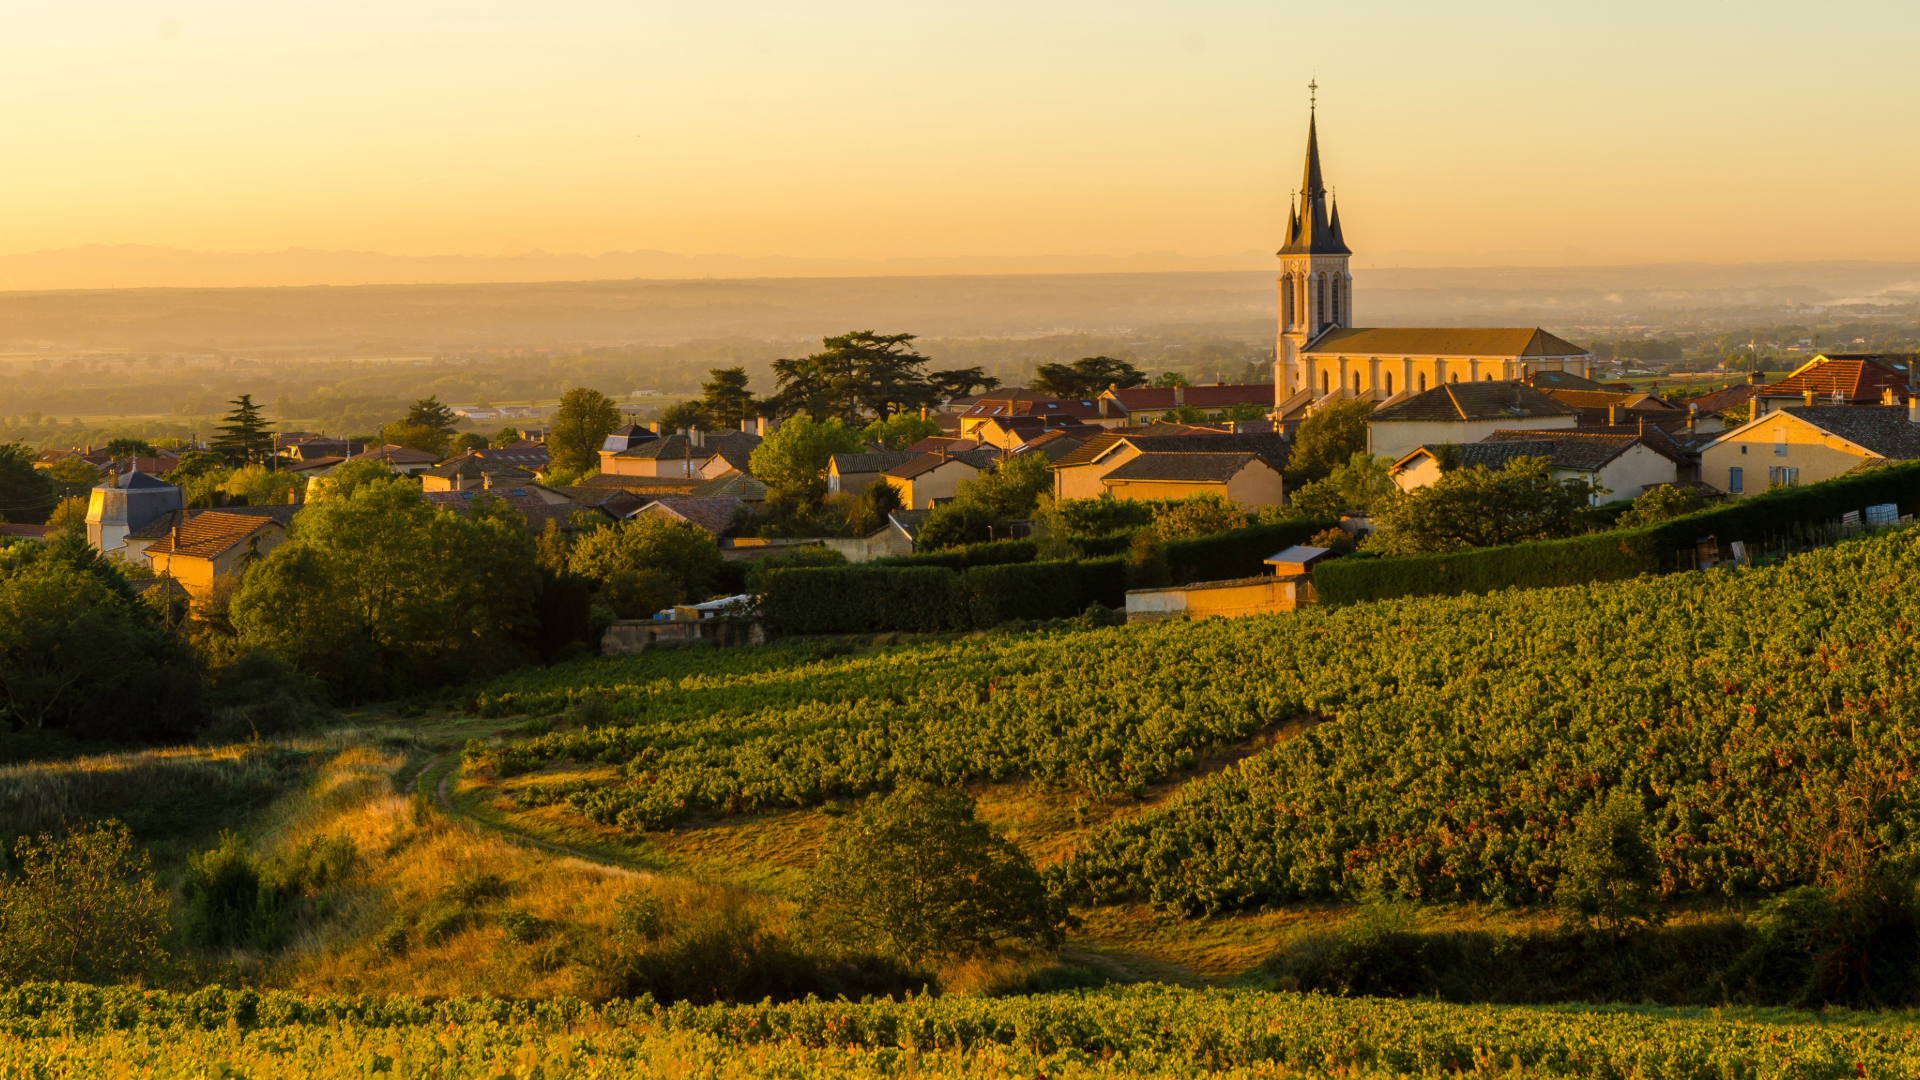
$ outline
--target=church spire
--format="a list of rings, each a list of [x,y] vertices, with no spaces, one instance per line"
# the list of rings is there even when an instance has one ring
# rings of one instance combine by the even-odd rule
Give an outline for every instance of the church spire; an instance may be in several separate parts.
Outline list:
[[[1286,243],[1280,254],[1311,254],[1350,255],[1336,225],[1321,167],[1317,137],[1317,100],[1310,109],[1309,131],[1297,219],[1290,213],[1290,223]],[[1310,89],[1317,93],[1317,84],[1310,84]]]

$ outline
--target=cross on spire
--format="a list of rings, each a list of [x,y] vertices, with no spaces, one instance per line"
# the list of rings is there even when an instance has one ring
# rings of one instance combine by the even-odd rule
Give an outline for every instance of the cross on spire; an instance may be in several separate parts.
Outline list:
[[[1309,83],[1310,97],[1310,112],[1317,109],[1317,76]]]

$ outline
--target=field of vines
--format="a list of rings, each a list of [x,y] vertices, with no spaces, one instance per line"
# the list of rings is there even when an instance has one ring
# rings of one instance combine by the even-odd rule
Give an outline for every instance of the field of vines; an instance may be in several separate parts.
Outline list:
[[[794,1078],[992,1076],[1024,1077],[1225,1076],[1379,1077],[1478,1074],[1666,1080],[1750,1080],[1920,1076],[1920,1028],[1907,1016],[1579,1008],[1529,1009],[1151,987],[1002,999],[947,997],[894,1001],[656,1008],[646,999],[594,1007],[567,1001],[340,999],[212,989],[189,995],[76,986],[29,986],[0,992],[0,1075],[9,1077],[300,1078],[440,1078],[670,1076]]]
[[[616,783],[533,791],[627,828],[660,828],[690,809],[745,811],[873,790],[907,774],[947,782],[1025,774],[1103,794],[1137,791],[1209,746],[1308,713],[1329,723],[1187,788],[1161,809],[1107,828],[1058,872],[1081,897],[1098,901],[1142,894],[1161,908],[1191,914],[1391,887],[1410,896],[1532,902],[1552,894],[1572,825],[1600,794],[1623,788],[1643,800],[1668,894],[1777,889],[1920,843],[1920,733],[1914,629],[1920,620],[1920,529],[1845,544],[1768,570],[1714,571],[1563,589],[1391,601],[1281,616],[1065,633],[988,636],[846,657],[672,653],[551,669],[496,685],[480,703],[554,711],[572,696],[601,695],[611,703],[612,723],[509,745],[483,756],[509,775],[564,757],[620,765]]]

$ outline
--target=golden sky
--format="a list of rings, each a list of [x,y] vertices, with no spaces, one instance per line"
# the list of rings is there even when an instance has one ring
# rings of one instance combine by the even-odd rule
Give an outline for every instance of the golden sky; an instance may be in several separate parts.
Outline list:
[[[1198,257],[1274,249],[1300,170],[1309,79],[1318,77],[1323,158],[1358,265],[1920,258],[1920,94],[1914,82],[1920,3],[1610,2],[1605,3],[1167,2],[702,2],[419,0],[25,3],[0,7],[0,255],[89,244],[143,244],[203,250],[351,249],[409,255],[632,251],[852,258],[1176,253]]]

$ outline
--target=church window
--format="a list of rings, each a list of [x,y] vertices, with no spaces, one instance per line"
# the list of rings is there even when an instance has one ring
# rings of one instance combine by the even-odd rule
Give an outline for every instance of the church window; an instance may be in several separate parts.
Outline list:
[[[1327,324],[1327,280],[1325,274],[1319,276],[1317,283],[1316,296],[1316,329]]]
[[[1393,392],[1393,378],[1390,372],[1384,375],[1384,388],[1387,396],[1392,396]]]
[[[1351,373],[1351,385],[1353,393],[1358,394],[1360,389],[1360,381],[1358,371]]]
[[[1331,321],[1335,324],[1340,324],[1340,302],[1341,298],[1340,291],[1341,283],[1337,276],[1329,280],[1329,284],[1331,291],[1330,303],[1331,311]]]
[[[1294,280],[1290,275],[1286,280],[1282,289],[1283,323],[1290,326],[1293,322],[1294,294]]]
[[[1330,392],[1330,387],[1329,374],[1324,371],[1321,374],[1321,393],[1324,394]]]
[[[1456,371],[1450,377],[1449,381],[1455,383],[1459,383],[1459,375]]]
[[[1428,389],[1427,382],[1427,374],[1421,373],[1418,377],[1419,392],[1424,392]]]

